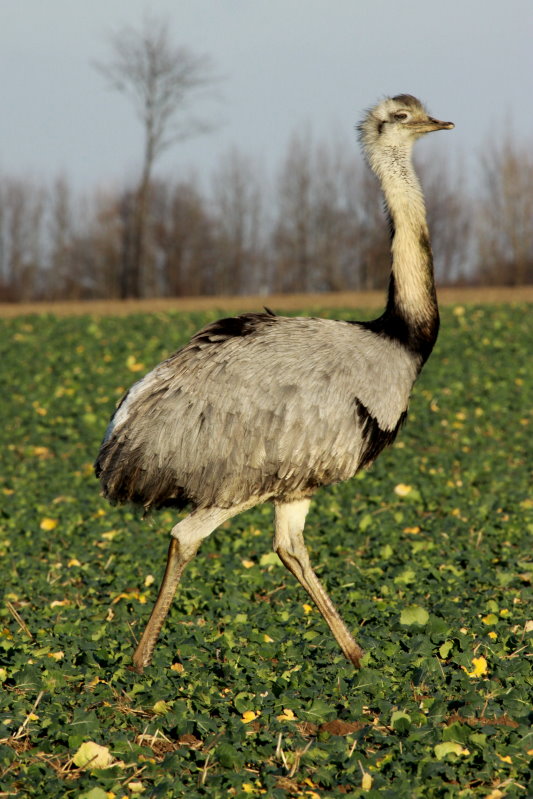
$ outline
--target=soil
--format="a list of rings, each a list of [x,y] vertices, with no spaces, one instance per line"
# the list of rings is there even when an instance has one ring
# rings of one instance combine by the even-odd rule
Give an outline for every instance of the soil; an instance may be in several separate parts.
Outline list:
[[[136,300],[104,300],[57,302],[11,303],[0,303],[0,319],[22,315],[51,313],[60,316],[90,314],[99,316],[172,311],[201,311],[215,309],[222,312],[235,311],[259,311],[266,305],[275,312],[333,308],[361,308],[370,309],[384,307],[385,293],[381,291],[365,292],[346,292],[311,294],[282,294],[247,296],[188,297],[174,298],[155,298]],[[442,305],[459,304],[508,303],[533,302],[533,286],[515,287],[465,287],[443,288],[438,290],[439,301]]]

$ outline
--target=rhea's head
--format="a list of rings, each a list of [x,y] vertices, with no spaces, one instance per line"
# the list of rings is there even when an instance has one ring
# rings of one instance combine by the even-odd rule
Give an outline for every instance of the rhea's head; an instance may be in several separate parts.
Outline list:
[[[366,154],[369,155],[376,150],[409,147],[420,137],[429,132],[454,128],[454,123],[441,121],[430,116],[421,102],[410,94],[401,94],[394,97],[385,99],[369,110],[358,127],[359,137]]]

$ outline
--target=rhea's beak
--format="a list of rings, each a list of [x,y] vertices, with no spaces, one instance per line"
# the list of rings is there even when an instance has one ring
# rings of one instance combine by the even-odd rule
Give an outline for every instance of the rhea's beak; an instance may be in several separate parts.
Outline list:
[[[425,120],[417,120],[407,124],[421,134],[424,133],[440,130],[449,130],[454,128],[455,126],[453,122],[443,121],[430,117]]]

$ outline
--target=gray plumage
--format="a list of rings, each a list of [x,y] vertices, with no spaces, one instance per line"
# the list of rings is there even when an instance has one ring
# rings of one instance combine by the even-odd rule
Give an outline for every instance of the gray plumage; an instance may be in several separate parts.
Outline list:
[[[110,425],[102,452],[104,490],[111,499],[138,501],[146,506],[167,504],[230,507],[255,497],[259,502],[273,497],[287,501],[310,496],[319,486],[353,477],[365,457],[375,427],[366,425],[366,412],[384,433],[394,434],[407,406],[410,390],[422,361],[396,342],[376,334],[359,325],[322,319],[277,317],[263,314],[241,316],[230,325],[214,323],[195,336],[189,344],[158,366],[131,389]]]
[[[220,320],[204,328],[184,347],[155,368],[129,390],[110,421],[95,467],[106,497],[116,502],[132,501],[147,508],[165,505],[190,506],[193,513],[173,529],[166,574],[156,605],[133,660],[139,671],[148,664],[159,632],[184,567],[203,539],[223,520],[268,499],[277,504],[275,550],[314,599],[348,658],[358,666],[361,653],[310,567],[302,536],[309,498],[321,486],[348,479],[375,459],[384,446],[391,443],[406,415],[411,388],[435,342],[439,322],[423,196],[411,160],[412,143],[425,132],[453,127],[430,117],[418,100],[408,95],[398,95],[370,110],[359,128],[364,151],[383,188],[391,226],[392,271],[386,310],[380,318],[367,323],[283,317],[267,312]]]

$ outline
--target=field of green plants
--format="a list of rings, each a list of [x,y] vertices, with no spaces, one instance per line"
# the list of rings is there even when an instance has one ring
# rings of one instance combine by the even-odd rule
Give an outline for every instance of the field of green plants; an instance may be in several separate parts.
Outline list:
[[[165,509],[143,520],[134,507],[111,507],[101,496],[91,466],[112,409],[125,389],[217,313],[151,314],[118,318],[29,316],[0,321],[2,400],[0,499],[0,548],[3,600],[0,606],[0,796],[88,799],[218,797],[381,797],[486,797],[530,797],[533,754],[531,653],[533,501],[530,492],[533,324],[529,305],[444,308],[439,343],[415,388],[409,418],[394,447],[383,453],[371,470],[317,494],[308,519],[306,538],[316,570],[367,654],[358,673],[344,659],[318,611],[271,551],[273,508],[264,505],[233,520],[209,538],[187,570],[150,666],[142,676],[130,671],[131,655],[156,595],[175,514]]]

